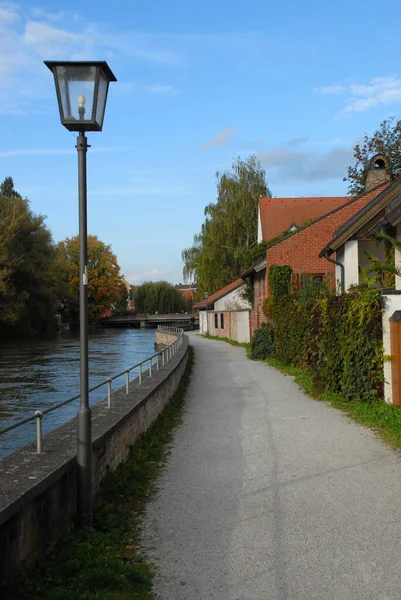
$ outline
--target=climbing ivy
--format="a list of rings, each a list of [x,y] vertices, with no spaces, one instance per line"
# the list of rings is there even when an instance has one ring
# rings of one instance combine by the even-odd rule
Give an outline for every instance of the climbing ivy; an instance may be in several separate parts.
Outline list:
[[[280,297],[290,292],[291,283],[292,271],[291,267],[284,265],[271,265],[269,272],[269,285],[270,295],[276,298]]]
[[[352,294],[344,294],[338,297],[327,296],[314,300],[307,301],[295,294],[289,294],[274,298],[266,306],[269,319],[274,328],[275,356],[283,362],[297,366],[306,366],[314,370],[317,389],[342,393],[346,399],[357,399],[361,401],[371,401],[383,398],[383,365],[382,322],[383,300],[378,290],[369,290]]]

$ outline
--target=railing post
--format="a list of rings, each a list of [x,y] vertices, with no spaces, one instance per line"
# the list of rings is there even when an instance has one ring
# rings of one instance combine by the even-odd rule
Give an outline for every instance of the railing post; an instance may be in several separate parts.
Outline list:
[[[159,352],[156,356],[156,369],[158,372],[159,368]]]
[[[129,392],[129,370],[126,370],[126,393],[128,396]]]
[[[163,349],[162,352],[162,365],[164,368],[165,362],[165,349]]]
[[[36,417],[36,434],[37,450],[37,454],[41,454],[42,450],[42,423],[43,415],[41,411],[36,411],[34,416]]]
[[[142,381],[142,363],[140,363],[139,366],[139,372],[138,377],[139,381],[139,385],[141,385]]]
[[[150,357],[149,362],[149,377],[152,377],[152,360]]]
[[[108,408],[111,408],[111,390],[112,380],[111,378],[107,378],[108,390]]]

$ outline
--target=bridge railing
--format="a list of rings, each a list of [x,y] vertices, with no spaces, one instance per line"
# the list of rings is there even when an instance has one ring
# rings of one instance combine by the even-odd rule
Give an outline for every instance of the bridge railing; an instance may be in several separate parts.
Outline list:
[[[121,372],[108,378],[104,381],[92,387],[88,390],[88,394],[107,385],[107,405],[110,409],[112,405],[112,382],[124,376],[125,376],[125,390],[127,395],[129,394],[130,378],[130,374],[134,369],[138,369],[138,388],[142,383],[144,377],[151,378],[155,369],[157,371],[168,363],[173,358],[180,347],[183,340],[184,331],[182,328],[159,325],[158,329],[166,330],[177,335],[176,340],[161,350]],[[48,408],[41,410],[35,410],[31,416],[20,420],[10,425],[0,429],[0,435],[1,435],[34,421],[36,422],[36,446],[38,455],[42,452],[42,421],[44,416],[58,409],[79,399],[80,393]],[[148,366],[148,370],[144,372],[143,368],[144,364]]]

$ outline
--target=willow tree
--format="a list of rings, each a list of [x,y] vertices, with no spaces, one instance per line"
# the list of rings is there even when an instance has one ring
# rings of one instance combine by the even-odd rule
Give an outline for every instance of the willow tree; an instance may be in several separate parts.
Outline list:
[[[156,282],[146,282],[141,285],[136,287],[134,293],[134,305],[137,312],[146,312],[152,314],[161,314],[181,312],[182,310],[186,310],[187,306],[185,300],[179,291],[172,285],[165,281],[160,281]]]
[[[217,202],[209,204],[204,211],[205,219],[199,234],[195,235],[193,245],[182,252],[184,267],[183,273],[186,280],[193,279],[197,280],[198,297],[202,298],[205,291],[212,293],[237,278],[248,266],[249,250],[257,244],[257,222],[259,198],[272,196],[266,184],[265,172],[256,156],[252,155],[244,161],[238,157],[234,162],[231,170],[223,173],[217,172]]]

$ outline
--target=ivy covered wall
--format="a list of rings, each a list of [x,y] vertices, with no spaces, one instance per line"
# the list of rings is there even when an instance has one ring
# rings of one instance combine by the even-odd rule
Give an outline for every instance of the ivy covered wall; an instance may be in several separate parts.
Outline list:
[[[288,364],[312,369],[315,376],[315,383],[318,389],[339,392],[347,399],[356,399],[362,401],[370,401],[383,399],[384,386],[383,365],[384,358],[382,324],[383,300],[379,290],[367,290],[335,296],[323,288],[317,298],[309,298],[300,293],[287,293],[291,273],[288,268],[281,266],[272,270],[269,279],[273,294],[265,303],[264,308],[269,324],[262,334],[270,337],[266,346],[271,349],[269,354]],[[273,334],[275,343],[270,340]]]

